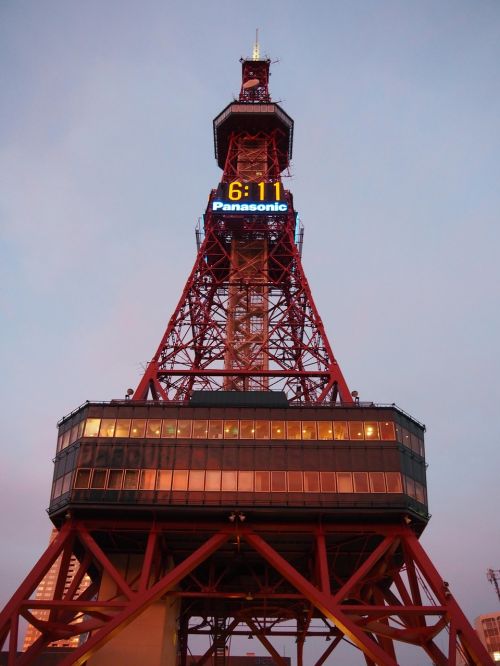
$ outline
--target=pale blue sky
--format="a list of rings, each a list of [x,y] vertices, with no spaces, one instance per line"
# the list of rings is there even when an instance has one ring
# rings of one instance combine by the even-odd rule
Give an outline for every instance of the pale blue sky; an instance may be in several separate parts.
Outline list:
[[[272,66],[271,93],[296,121],[291,189],[306,230],[303,260],[313,293],[348,384],[367,400],[395,402],[426,424],[431,521],[422,541],[469,617],[499,609],[499,603],[484,573],[488,567],[500,569],[499,492],[499,305],[500,4],[496,2],[434,1],[266,2],[70,1],[0,1],[0,172],[2,384],[0,523],[5,545],[0,554],[0,603],[5,602],[46,544],[50,526],[46,517],[57,420],[87,399],[106,400],[121,396],[138,382],[141,367],[154,352],[195,258],[194,226],[220,176],[213,155],[211,120],[239,90],[240,56],[250,54],[256,26],[260,28],[262,50],[280,62]]]

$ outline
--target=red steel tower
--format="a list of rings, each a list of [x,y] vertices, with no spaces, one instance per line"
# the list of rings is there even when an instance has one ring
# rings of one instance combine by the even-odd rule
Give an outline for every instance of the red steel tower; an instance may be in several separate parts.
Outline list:
[[[305,642],[321,636],[323,649],[313,663],[323,665],[344,639],[360,649],[360,659],[369,665],[397,666],[399,643],[411,644],[438,665],[455,665],[458,653],[469,665],[484,666],[493,663],[418,540],[428,521],[423,425],[393,405],[377,405],[353,399],[328,341],[301,264],[302,233],[291,195],[281,181],[292,154],[293,120],[270,97],[268,87],[270,60],[255,58],[243,60],[240,99],[229,104],[214,120],[215,155],[224,175],[211,193],[204,217],[195,264],[164,335],[132,399],[84,404],[60,421],[49,515],[59,532],[0,616],[0,641],[8,640],[8,666],[36,664],[39,654],[53,641],[80,635],[80,646],[60,664],[122,665],[188,664],[188,639],[194,635],[210,635],[210,646],[196,663],[225,665],[228,639],[235,634],[259,639],[277,665],[285,663],[272,641],[282,635],[295,637],[297,666],[303,666]],[[52,600],[33,599],[32,594],[58,557],[61,562]],[[41,633],[26,653],[16,654],[20,617]],[[72,557],[79,562],[70,585],[65,584]],[[80,589],[85,574],[91,583]]]

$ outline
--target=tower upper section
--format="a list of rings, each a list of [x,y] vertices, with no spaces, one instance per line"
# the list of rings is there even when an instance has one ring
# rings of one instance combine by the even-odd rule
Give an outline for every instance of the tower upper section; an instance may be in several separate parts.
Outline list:
[[[242,63],[242,81],[239,99],[229,104],[213,121],[215,154],[219,167],[226,172],[226,165],[231,144],[272,137],[277,150],[276,173],[269,175],[271,179],[278,179],[281,172],[288,167],[292,154],[294,120],[277,104],[271,101],[268,87],[270,60],[252,60],[244,59]]]

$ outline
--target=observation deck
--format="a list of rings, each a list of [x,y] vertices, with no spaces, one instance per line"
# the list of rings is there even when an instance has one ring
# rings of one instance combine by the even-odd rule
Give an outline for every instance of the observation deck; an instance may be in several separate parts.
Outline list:
[[[194,394],[191,402],[180,404],[130,401],[88,402],[60,421],[49,515],[57,526],[69,509],[75,517],[103,516],[121,513],[183,519],[202,510],[205,519],[240,510],[265,520],[278,517],[282,519],[353,519],[398,521],[409,514],[420,532],[427,522],[426,467],[424,453],[424,426],[394,405],[359,404],[346,406],[289,406],[284,394],[269,392],[200,392]]]

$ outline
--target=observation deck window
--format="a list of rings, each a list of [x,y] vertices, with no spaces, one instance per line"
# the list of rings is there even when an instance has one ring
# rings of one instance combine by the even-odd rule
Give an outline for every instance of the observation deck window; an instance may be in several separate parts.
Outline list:
[[[209,439],[222,439],[223,433],[223,420],[210,420],[209,425],[209,430],[208,435]]]
[[[333,440],[333,430],[331,421],[318,421],[318,439],[323,440]]]
[[[107,469],[94,469],[92,476],[91,488],[96,489],[103,489],[106,487],[107,475]]]
[[[312,471],[304,472],[304,491],[309,492],[319,492],[320,488],[319,481],[319,472]]]
[[[363,422],[359,421],[350,421],[349,424],[349,432],[351,440],[360,440],[364,439]]]
[[[207,437],[208,427],[208,420],[200,419],[202,420],[193,420],[193,429],[192,434],[193,438],[198,439],[203,439]]]
[[[354,492],[359,493],[368,493],[369,491],[368,473],[364,472],[354,472],[353,475],[354,488]]]
[[[206,470],[206,477],[205,481],[206,485],[206,490],[211,491],[219,491],[221,487],[221,472],[218,470]]]
[[[370,484],[371,492],[378,493],[386,493],[385,477],[384,472],[370,472]]]
[[[146,419],[133,419],[131,425],[130,438],[144,438],[145,434],[146,426]]]
[[[224,439],[237,439],[239,432],[239,424],[238,420],[224,420]]]
[[[77,489],[85,489],[89,487],[90,482],[91,470],[89,469],[78,469],[75,479],[74,486]]]
[[[131,419],[117,419],[115,431],[115,437],[123,437],[128,438],[129,436],[131,424]]]
[[[384,440],[394,441],[396,439],[394,423],[392,422],[381,422],[380,425],[381,439]]]
[[[123,470],[117,469],[112,469],[109,471],[108,484],[108,488],[114,490],[121,490],[123,481]]]
[[[221,489],[224,491],[237,491],[237,471],[222,471],[222,480]]]
[[[401,475],[399,472],[386,472],[385,475],[386,476],[387,490],[390,493],[403,493]]]
[[[154,490],[155,486],[156,474],[156,470],[152,469],[145,469],[141,470],[139,486],[140,490]]]
[[[177,491],[187,490],[188,474],[188,470],[173,470],[172,490]]]
[[[255,426],[253,420],[240,420],[240,439],[254,439],[255,433]]]
[[[172,471],[168,470],[159,470],[157,477],[157,490],[164,491],[170,491],[172,483]]]
[[[125,470],[124,481],[124,490],[135,490],[138,488],[139,474],[139,470]]]
[[[379,440],[380,436],[379,427],[377,422],[364,422],[364,431],[366,440]]]
[[[349,439],[348,429],[346,421],[335,421],[333,425],[334,425],[334,440],[345,440]]]
[[[291,492],[303,492],[303,477],[302,472],[288,471],[288,490]]]
[[[322,492],[337,492],[336,477],[336,472],[320,472],[321,488]]]
[[[101,437],[113,437],[115,433],[115,429],[116,419],[102,419],[100,424],[99,435]]]
[[[287,433],[287,440],[301,440],[301,425],[300,421],[289,421],[286,423]]]
[[[88,418],[86,421],[84,435],[86,437],[97,437],[99,433],[100,419],[96,418]]]
[[[269,492],[270,488],[270,473],[266,471],[257,471],[255,474],[255,491],[260,492]]]
[[[177,429],[177,423],[176,419],[163,419],[162,430],[162,437],[167,438],[175,438]]]
[[[317,440],[317,435],[316,422],[314,421],[302,421],[302,440]]]
[[[274,492],[287,492],[287,476],[286,472],[278,471],[271,471],[271,490]]]
[[[349,493],[353,492],[352,473],[348,472],[337,472],[337,485],[339,493]]]
[[[189,480],[188,489],[192,491],[203,491],[205,486],[205,470],[191,470],[189,473]]]
[[[255,439],[266,440],[270,440],[270,422],[266,420],[255,420]]]
[[[161,434],[161,425],[162,427],[161,419],[151,419],[147,421],[146,436],[148,438],[160,438]]]
[[[285,431],[285,421],[271,421],[271,439],[283,439]]]
[[[254,473],[251,471],[238,471],[238,491],[254,491]]]
[[[192,423],[191,419],[187,420],[179,419],[177,423],[177,437],[182,438],[191,438]]]

